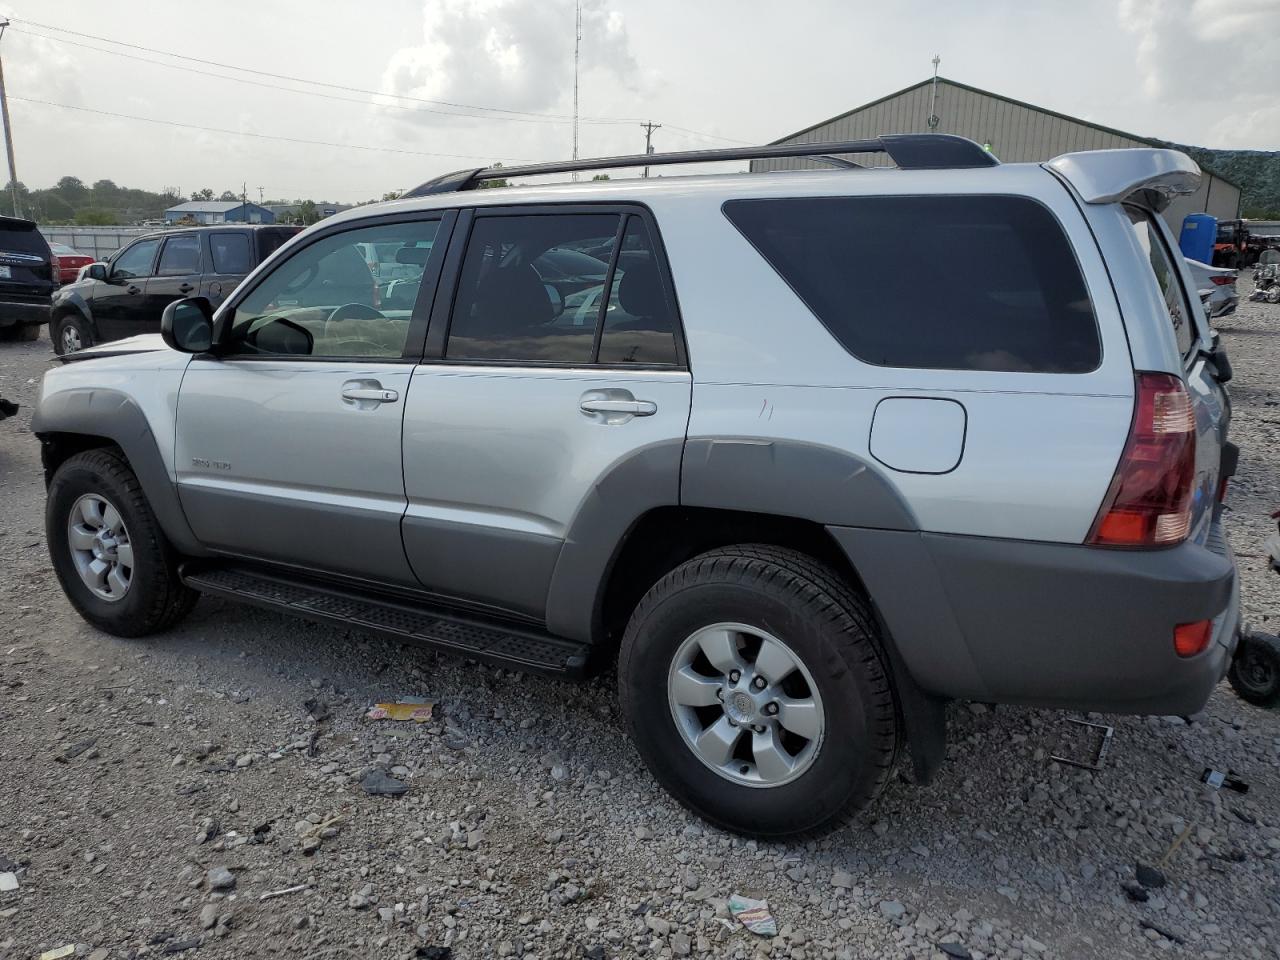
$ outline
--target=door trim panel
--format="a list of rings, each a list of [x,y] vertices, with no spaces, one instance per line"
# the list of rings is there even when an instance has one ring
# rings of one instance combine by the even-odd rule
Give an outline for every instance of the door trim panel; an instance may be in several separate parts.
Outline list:
[[[489,605],[501,598],[502,608],[526,617],[542,618],[548,587],[564,542],[557,537],[501,527],[412,515],[412,506],[401,527],[405,555],[423,586],[431,593]]]

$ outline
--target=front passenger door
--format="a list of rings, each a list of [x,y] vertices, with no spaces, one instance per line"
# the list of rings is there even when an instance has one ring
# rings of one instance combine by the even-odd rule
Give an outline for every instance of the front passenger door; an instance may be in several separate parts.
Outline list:
[[[166,236],[154,276],[146,282],[146,311],[139,311],[134,318],[138,333],[158,331],[160,319],[165,307],[170,302],[198,294],[202,268],[200,235],[189,233]]]
[[[204,544],[220,552],[392,584],[411,585],[415,582],[401,544],[400,523],[406,505],[401,460],[401,426],[414,366],[421,354],[426,321],[439,271],[438,261],[428,257],[419,262],[419,296],[398,307],[384,306],[358,245],[376,241],[416,250],[449,233],[449,215],[432,214],[396,222],[380,221],[324,231],[277,263],[249,289],[238,293],[216,316],[216,355],[194,356],[187,369],[178,398],[175,460],[180,499],[193,531]]]
[[[92,312],[100,340],[117,340],[131,335],[135,332],[133,316],[145,309],[145,286],[152,273],[161,242],[158,237],[137,241],[125,248],[111,261],[106,281],[95,284],[92,303]]]

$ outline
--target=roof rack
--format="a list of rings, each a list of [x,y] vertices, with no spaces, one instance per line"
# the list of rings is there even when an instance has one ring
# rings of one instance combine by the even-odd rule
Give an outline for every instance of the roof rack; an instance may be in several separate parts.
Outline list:
[[[806,157],[844,167],[858,165],[831,155],[845,154],[884,153],[901,169],[936,169],[990,167],[1000,163],[995,156],[974,141],[950,134],[900,134],[864,140],[785,144],[634,155],[552,162],[522,166],[477,168],[452,172],[425,182],[402,195],[407,198],[474,189],[483,181],[508,178],[626,167],[653,166],[797,157]]]

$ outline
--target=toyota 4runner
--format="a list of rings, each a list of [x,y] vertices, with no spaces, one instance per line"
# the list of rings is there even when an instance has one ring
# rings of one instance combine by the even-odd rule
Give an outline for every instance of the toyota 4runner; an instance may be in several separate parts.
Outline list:
[[[616,662],[621,706],[634,746],[672,795],[713,823],[771,837],[828,828],[873,801],[908,745],[917,780],[926,780],[945,754],[944,703],[958,699],[1128,713],[1186,714],[1200,709],[1226,670],[1238,630],[1237,576],[1219,516],[1237,452],[1227,441],[1229,371],[1160,211],[1172,195],[1195,190],[1200,170],[1183,154],[1154,148],[1070,154],[1043,164],[1002,164],[973,142],[934,134],[465,171],[426,183],[399,201],[342,213],[290,240],[216,308],[197,296],[167,306],[161,333],[70,355],[45,377],[35,421],[48,481],[47,542],[68,599],[89,622],[114,635],[139,636],[174,626],[204,593],[429,643],[524,669],[577,676]],[[487,180],[621,166],[800,155],[824,159],[840,169],[472,189]],[[391,295],[367,264],[372,249],[396,265]]]

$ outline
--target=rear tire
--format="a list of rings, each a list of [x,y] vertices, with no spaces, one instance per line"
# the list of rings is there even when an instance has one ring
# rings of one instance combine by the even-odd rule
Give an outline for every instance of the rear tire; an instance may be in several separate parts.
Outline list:
[[[50,324],[50,337],[56,354],[62,356],[94,345],[94,338],[87,322],[75,313],[64,313],[53,319]]]
[[[165,537],[132,470],[121,455],[109,449],[93,449],[73,456],[57,468],[48,490],[45,524],[52,564],[69,602],[85,620],[112,635],[136,638],[170,628],[189,613],[199,595],[181,582],[176,569],[180,558]]]
[[[876,798],[892,774],[900,746],[900,721],[882,643],[867,601],[848,587],[836,573],[805,554],[772,546],[740,545],[708,552],[673,570],[648,591],[635,610],[622,641],[618,665],[620,702],[630,736],[654,775],[678,801],[707,820],[732,831],[766,838],[825,832],[843,824]],[[716,732],[731,748],[700,750],[694,744]],[[704,652],[711,646],[723,669]],[[803,715],[793,706],[807,702]]]
[[[1268,708],[1280,705],[1280,637],[1271,634],[1253,633],[1240,637],[1240,646],[1229,667],[1228,678],[1232,687],[1241,698],[1257,706]]]

